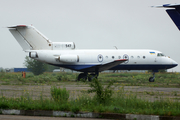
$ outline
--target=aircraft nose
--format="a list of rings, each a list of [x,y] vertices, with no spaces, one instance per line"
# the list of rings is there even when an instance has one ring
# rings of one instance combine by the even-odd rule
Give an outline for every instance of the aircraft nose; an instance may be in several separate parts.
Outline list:
[[[176,61],[172,60],[172,64],[174,67],[178,65],[178,63]]]

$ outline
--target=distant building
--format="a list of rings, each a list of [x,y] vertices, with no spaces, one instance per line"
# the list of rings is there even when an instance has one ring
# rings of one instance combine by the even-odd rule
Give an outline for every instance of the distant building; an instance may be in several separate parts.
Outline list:
[[[14,72],[31,72],[26,68],[14,68]]]
[[[5,71],[6,72],[31,72],[26,68],[8,68],[4,69]]]

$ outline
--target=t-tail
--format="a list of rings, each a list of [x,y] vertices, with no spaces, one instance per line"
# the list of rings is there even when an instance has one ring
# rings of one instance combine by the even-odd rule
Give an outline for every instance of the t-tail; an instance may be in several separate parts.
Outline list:
[[[171,8],[166,10],[166,11],[172,20],[180,31],[180,4],[164,4],[166,5],[154,6],[156,7],[160,7],[169,8]]]
[[[35,50],[58,50],[71,49],[75,49],[75,44],[72,42],[52,42],[45,36],[40,32],[33,26],[29,25],[15,25],[13,26],[8,26],[9,30],[21,46],[22,47],[24,51]]]

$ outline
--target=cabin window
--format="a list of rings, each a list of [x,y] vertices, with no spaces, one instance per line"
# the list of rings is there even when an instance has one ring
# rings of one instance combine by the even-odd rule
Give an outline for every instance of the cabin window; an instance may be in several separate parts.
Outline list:
[[[119,59],[121,59],[121,56],[118,56]]]
[[[112,59],[114,59],[114,56],[112,56]]]
[[[145,59],[145,56],[143,56],[143,59]]]
[[[105,57],[108,58],[108,56]]]
[[[137,56],[137,58],[140,58],[140,56]]]
[[[131,56],[131,58],[134,58],[134,56]]]

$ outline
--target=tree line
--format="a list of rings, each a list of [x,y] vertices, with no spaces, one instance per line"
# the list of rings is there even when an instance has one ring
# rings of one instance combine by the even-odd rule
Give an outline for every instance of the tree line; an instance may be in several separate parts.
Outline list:
[[[35,75],[39,75],[43,73],[44,72],[51,72],[55,69],[61,69],[59,67],[53,66],[39,61],[31,58],[27,56],[26,55],[24,64],[28,69],[30,71]]]

